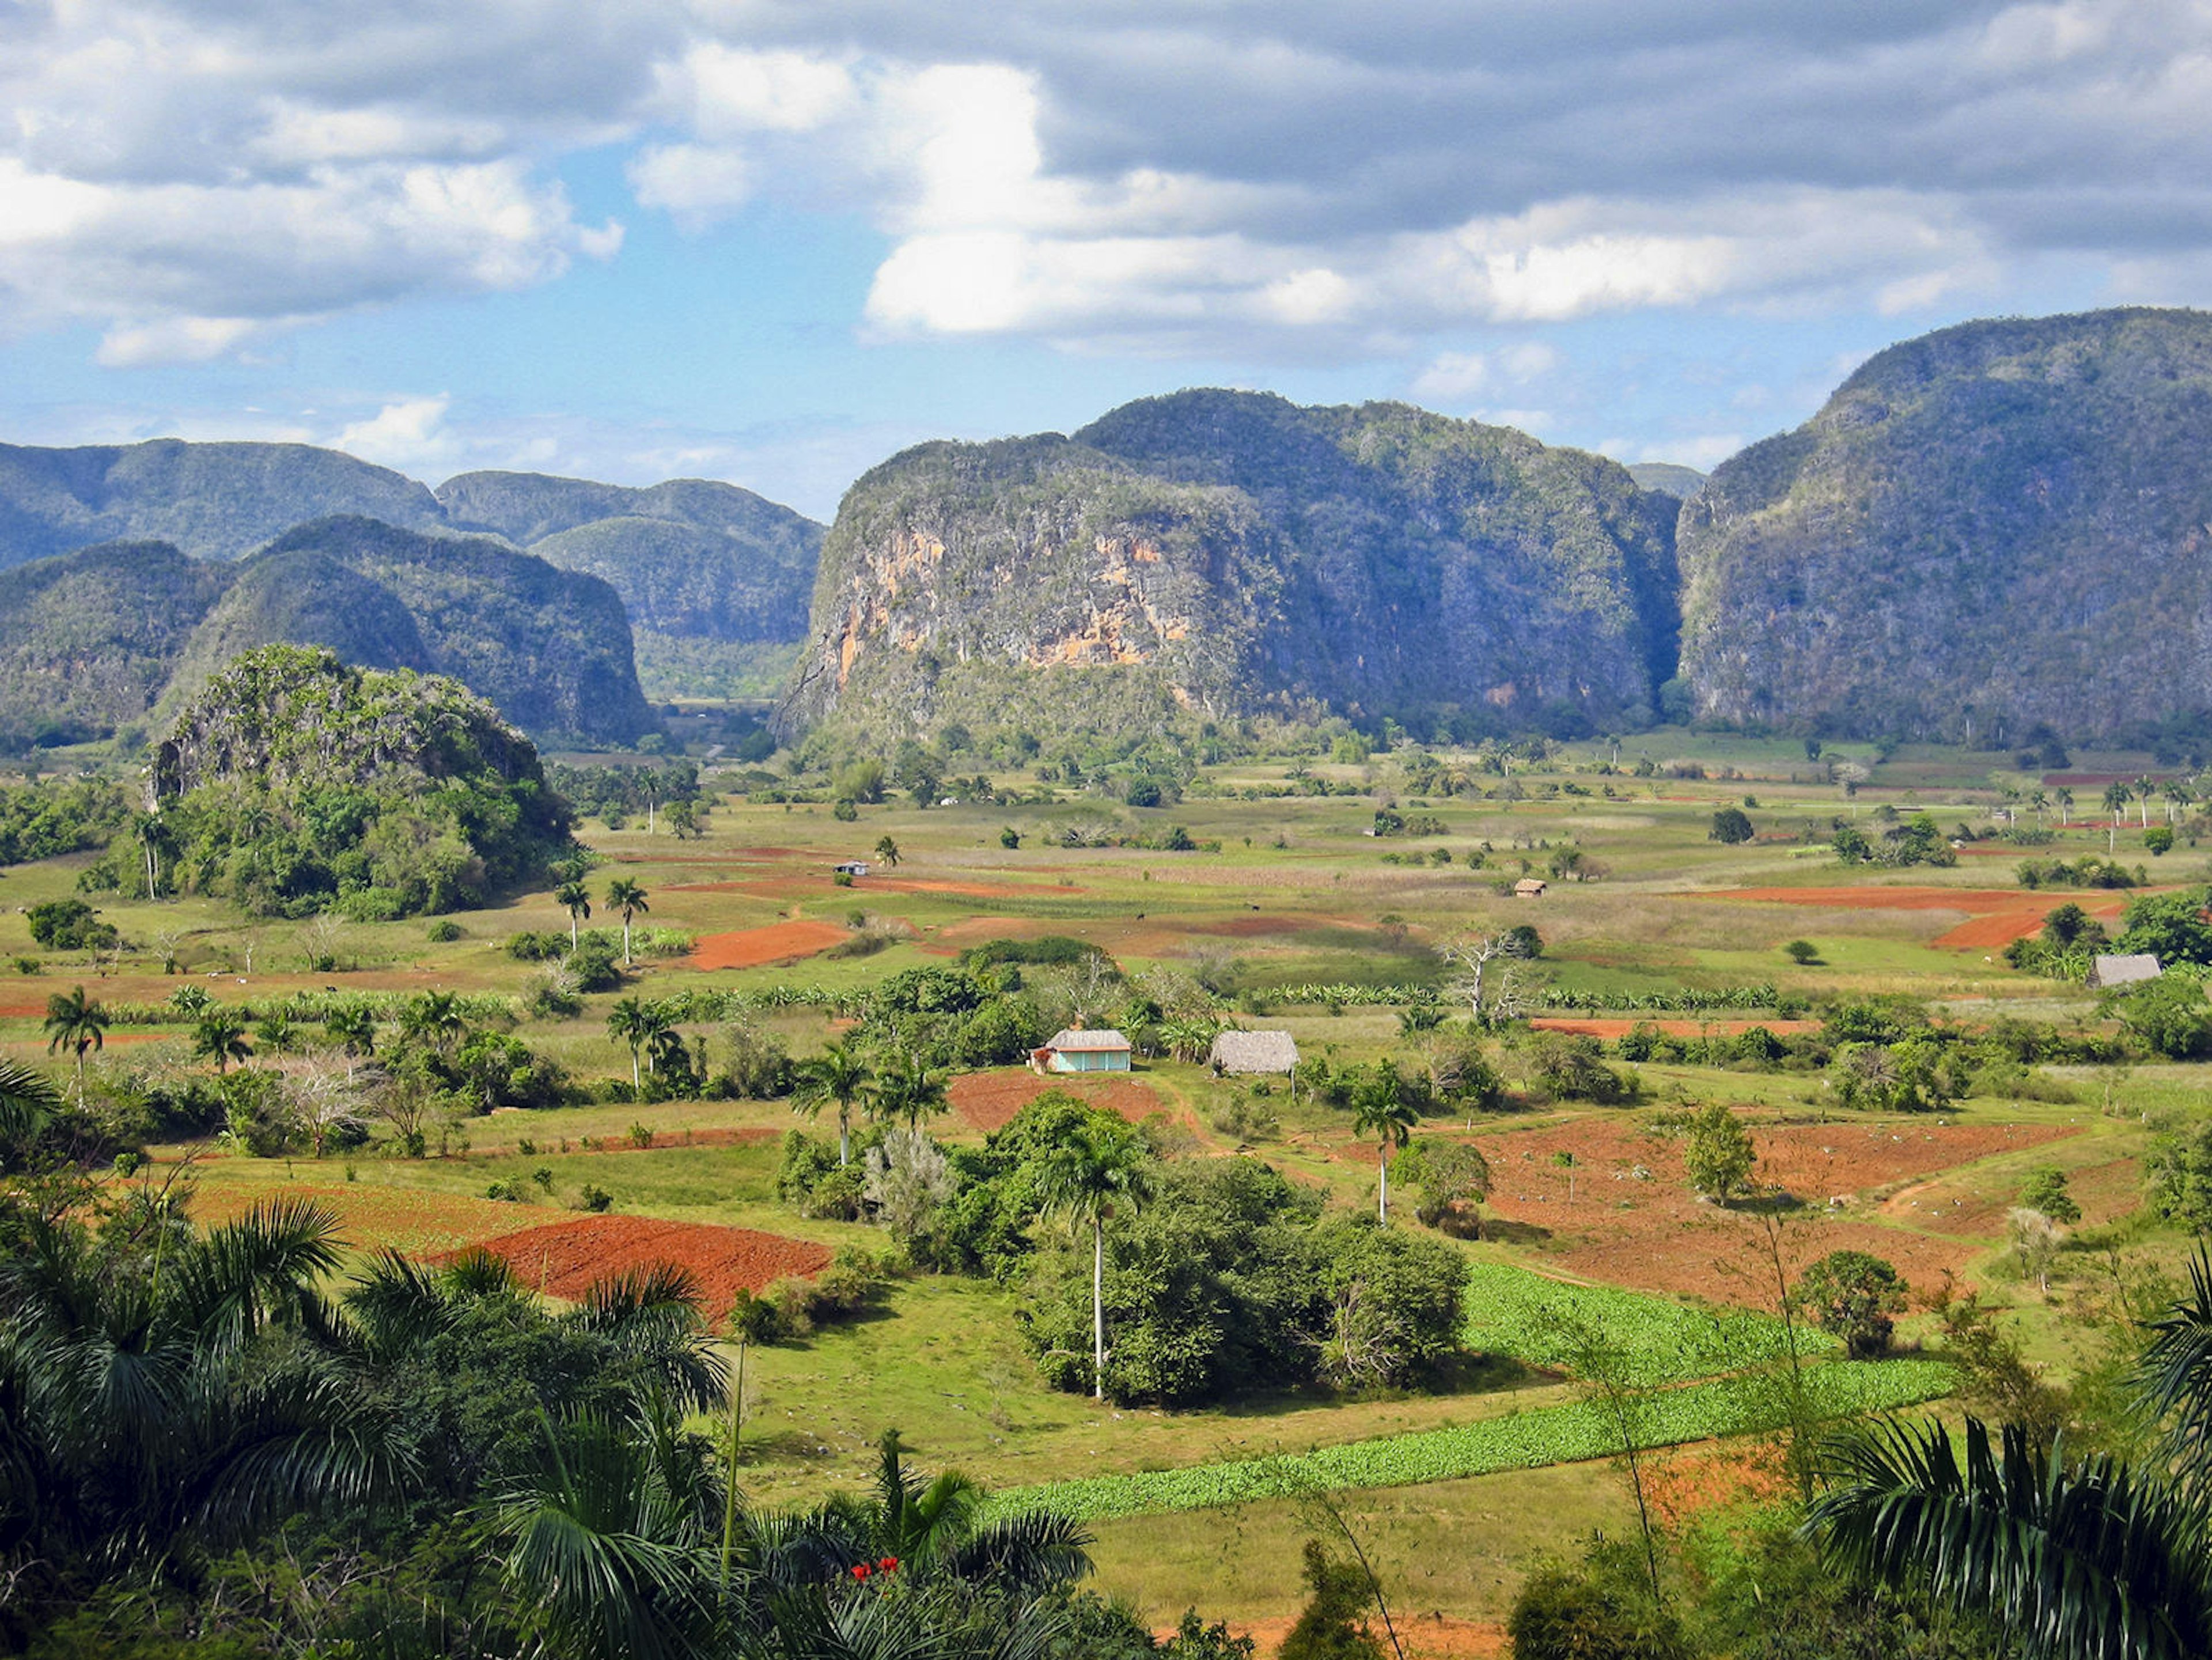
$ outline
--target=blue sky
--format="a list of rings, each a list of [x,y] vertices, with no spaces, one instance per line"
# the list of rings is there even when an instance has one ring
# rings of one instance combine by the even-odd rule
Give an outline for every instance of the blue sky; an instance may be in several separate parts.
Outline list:
[[[1398,398],[1618,455],[1711,465],[1743,442],[1802,421],[1847,369],[1884,344],[1966,318],[2125,303],[2203,304],[2212,273],[2212,9],[2197,0],[1802,8],[1735,0],[1452,0],[1011,3],[991,9],[872,0],[365,0],[350,6],[34,0],[0,13],[0,441],[67,444],[164,435],[295,439],[341,446],[434,482],[469,467],[511,465],[640,483],[677,474],[728,478],[826,518],[854,475],[909,441],[1074,427],[1127,398],[1206,383],[1271,388],[1304,402]]]

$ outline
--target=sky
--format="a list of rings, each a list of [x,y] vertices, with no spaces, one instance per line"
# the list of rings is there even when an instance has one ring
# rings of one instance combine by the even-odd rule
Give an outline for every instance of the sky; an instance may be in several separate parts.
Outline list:
[[[673,475],[726,478],[825,520],[859,472],[921,439],[1072,429],[1127,399],[1204,384],[1269,389],[1304,403],[1399,398],[1615,456],[1710,467],[1749,441],[1803,422],[1850,368],[1891,342],[1973,317],[2212,300],[2212,0],[2087,0],[2059,5],[1741,0],[1000,0],[989,6],[927,0],[0,0],[0,442],[64,445],[169,436],[295,440],[339,447],[430,482],[487,466],[645,483]]]

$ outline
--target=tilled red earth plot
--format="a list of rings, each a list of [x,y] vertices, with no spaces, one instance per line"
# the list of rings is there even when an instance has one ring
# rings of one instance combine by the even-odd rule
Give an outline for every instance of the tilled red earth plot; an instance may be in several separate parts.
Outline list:
[[[1115,1111],[1133,1122],[1168,1110],[1168,1103],[1148,1085],[1126,1076],[1084,1078],[1066,1075],[1043,1076],[1023,1068],[965,1074],[953,1079],[947,1092],[953,1106],[969,1124],[988,1134],[1004,1127],[1030,1101],[1048,1091],[1060,1091]]]
[[[625,1216],[599,1215],[534,1227],[487,1240],[481,1247],[505,1259],[525,1286],[571,1300],[583,1298],[594,1285],[631,1271],[665,1264],[690,1273],[710,1316],[720,1316],[741,1289],[757,1292],[779,1278],[814,1274],[829,1265],[832,1253],[821,1244],[745,1229]]]
[[[1683,1173],[1682,1144],[1615,1121],[1594,1119],[1480,1137],[1495,1179],[1485,1218],[1501,1235],[1540,1245],[1569,1272],[1623,1286],[1753,1306],[1771,1302],[1771,1267],[1759,1278],[1756,1219],[1698,1199]],[[1884,1216],[1881,1199],[1899,1184],[1923,1180],[1998,1153],[2037,1146],[2081,1133],[2065,1125],[1860,1122],[1748,1126],[1760,1160],[1753,1179],[1762,1189],[1778,1185],[1801,1202],[1783,1231],[1791,1276],[1826,1252],[1848,1247],[1893,1262],[1917,1292],[1929,1292],[1996,1242],[1994,1237],[1927,1229],[1915,1216]],[[1372,1163],[1372,1146],[1352,1144],[1337,1156]],[[1562,1152],[1572,1155],[1571,1166],[1554,1162]]]

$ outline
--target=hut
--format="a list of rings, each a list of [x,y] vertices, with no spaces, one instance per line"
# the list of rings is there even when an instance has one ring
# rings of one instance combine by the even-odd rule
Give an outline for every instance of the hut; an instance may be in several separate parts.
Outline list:
[[[848,860],[837,864],[834,868],[836,873],[853,878],[865,877],[868,873],[869,866],[865,860]]]
[[[1544,879],[1531,878],[1523,878],[1516,883],[1513,891],[1516,897],[1528,899],[1540,897],[1547,891],[1547,885]]]
[[[1031,1052],[1030,1065],[1034,1071],[1048,1073],[1083,1073],[1131,1071],[1132,1047],[1126,1037],[1116,1030],[1070,1030],[1059,1031],[1043,1045]]]
[[[1291,1074],[1298,1063],[1298,1052],[1291,1036],[1285,1031],[1224,1031],[1215,1037],[1208,1056],[1208,1067],[1218,1074]]]
[[[2106,954],[2094,956],[2087,983],[2093,988],[2107,988],[2143,982],[2161,977],[2162,970],[2158,959],[2153,953],[2118,955]]]

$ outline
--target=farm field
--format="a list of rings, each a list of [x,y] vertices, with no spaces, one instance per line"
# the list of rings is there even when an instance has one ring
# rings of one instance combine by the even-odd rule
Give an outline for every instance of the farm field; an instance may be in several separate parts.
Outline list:
[[[73,891],[82,858],[11,867],[0,891],[0,1055],[45,1063],[46,999],[81,984],[115,1016],[87,1074],[103,1088],[207,1073],[166,1003],[185,983],[258,1017],[292,998],[368,994],[379,1009],[426,991],[496,1000],[499,1026],[593,1099],[436,1121],[416,1158],[387,1144],[260,1157],[204,1137],[157,1141],[149,1167],[213,1223],[283,1193],[331,1208],[356,1263],[386,1246],[431,1263],[489,1249],[534,1293],[573,1303],[603,1275],[669,1262],[692,1272],[718,1323],[744,1293],[896,1254],[883,1226],[803,1212],[778,1185],[789,1130],[836,1140],[836,1106],[802,1115],[787,1097],[625,1100],[634,1056],[607,1026],[619,999],[669,1000],[710,1073],[766,1042],[803,1061],[849,1034],[872,989],[995,942],[1080,941],[1148,985],[1201,988],[1239,1027],[1283,1031],[1333,1069],[1440,1067],[1464,992],[1437,947],[1527,925],[1541,950],[1498,967],[1527,1017],[1480,1041],[1503,1091],[1488,1109],[1431,1112],[1417,1139],[1480,1150],[1492,1177],[1476,1224],[1439,1233],[1393,1185],[1391,1221],[1467,1259],[1466,1354],[1425,1387],[1340,1392],[1315,1384],[1181,1408],[1106,1405],[1047,1386],[1024,1341],[1023,1286],[892,1265],[861,1311],[747,1352],[743,1484],[755,1501],[795,1504],[866,1481],[881,1432],[896,1426],[917,1462],[1093,1521],[1101,1587],[1167,1625],[1188,1605],[1277,1638],[1303,1599],[1291,1564],[1320,1490],[1362,1528],[1409,1620],[1409,1653],[1486,1653],[1529,1569],[1625,1521],[1626,1499],[1561,1322],[1608,1333],[1635,1387],[1664,1396],[1660,1469],[1677,1512],[1771,1490],[1771,1415],[1753,1397],[1784,1351],[1777,1285],[1837,1250],[1891,1262],[1910,1291],[1893,1360],[1848,1361],[1822,1333],[1798,1329],[1814,1392],[1834,1411],[1937,1410],[1953,1383],[1932,1299],[1972,1290],[2061,1381],[2091,1363],[2101,1275],[2172,1272],[2187,1241],[2143,1210],[2142,1155],[2160,1128],[2203,1118],[2202,1067],[2144,1056],[1985,1069],[1929,1112],[1845,1105],[1833,1069],[1721,1051],[1818,1039],[1836,1009],[1905,999],[1961,1032],[2033,1021],[2075,1037],[2120,1031],[2094,991],[2009,967],[2002,951],[2069,900],[2112,929],[2132,892],[2008,886],[2013,860],[2104,855],[2107,828],[2077,822],[2030,848],[1969,841],[1950,867],[1844,867],[1816,832],[1917,813],[1995,836],[2011,791],[2036,787],[1999,757],[1844,746],[1871,776],[1849,798],[1793,744],[1670,732],[1649,735],[1654,775],[1607,771],[1601,744],[1480,780],[1491,795],[1413,794],[1389,758],[1303,769],[1348,794],[1293,794],[1288,763],[1238,760],[1201,773],[1172,806],[1139,810],[1066,789],[1055,802],[859,808],[721,796],[696,840],[586,823],[595,891],[617,875],[641,885],[663,942],[571,1016],[527,1009],[543,970],[506,949],[518,932],[567,935],[571,918],[546,890],[452,916],[458,937],[433,941],[424,921],[347,923],[334,968],[309,969],[307,921],[248,919],[212,901],[97,898],[102,915],[137,946],[105,960],[40,950],[21,911]],[[1260,1160],[1336,1214],[1373,1215],[1378,1149],[1343,1104],[1158,1054],[1111,1078],[1060,1081],[1007,1062],[956,1068],[929,1134],[956,1152],[977,1151],[1048,1089],[1117,1114],[1166,1161]],[[2045,1165],[2063,1171],[2082,1213],[2044,1282],[2016,1262],[2008,1230],[2023,1183]],[[1717,1103],[1747,1134],[1752,1172],[1732,1203],[1698,1195],[1679,1120]],[[1580,1042],[1627,1090],[1610,1101],[1561,1091],[1549,1044]],[[2157,858],[2118,843],[2160,893],[2203,884],[2209,859],[2191,837]],[[1029,992],[1069,1025],[1087,1007],[1073,967],[1023,965]],[[1371,836],[1384,802],[1441,824],[1427,835]],[[1741,805],[1757,834],[1733,846],[1710,839],[1716,811]],[[1192,849],[1111,845],[1177,829]],[[1087,1250],[1066,1219],[1045,1217],[1040,1232]],[[159,935],[178,958],[172,975],[143,946]],[[833,866],[871,862],[848,886]]]

